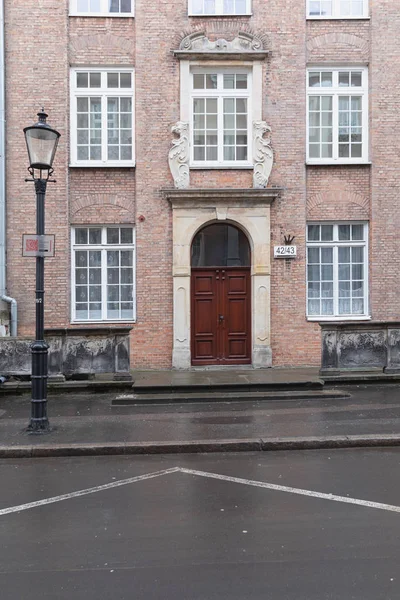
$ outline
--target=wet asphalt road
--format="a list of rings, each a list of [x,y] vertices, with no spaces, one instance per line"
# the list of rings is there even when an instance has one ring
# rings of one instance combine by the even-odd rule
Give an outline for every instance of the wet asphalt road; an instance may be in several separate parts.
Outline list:
[[[17,460],[0,460],[0,600],[275,600],[397,600],[400,596],[400,513],[392,508],[400,506],[400,449],[346,450],[217,455],[193,455]],[[298,489],[384,504],[380,509],[337,501],[331,498],[299,495]],[[202,472],[197,474],[178,471],[116,487],[118,481],[172,468],[179,467]],[[72,493],[69,499],[4,514],[4,509],[56,496]],[[96,487],[108,483],[115,487],[75,497],[75,491]],[[254,486],[253,481],[286,486],[285,492]],[[229,481],[222,477],[237,477],[241,481]],[[206,474],[218,474],[222,479],[211,478]]]

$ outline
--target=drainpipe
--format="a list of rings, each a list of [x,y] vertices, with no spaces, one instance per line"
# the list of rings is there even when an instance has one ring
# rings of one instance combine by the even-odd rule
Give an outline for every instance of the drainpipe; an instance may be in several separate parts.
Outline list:
[[[6,295],[1,295],[0,298],[11,305],[11,315],[10,334],[13,338],[17,336],[17,301],[13,298],[10,297]]]
[[[4,0],[0,0],[0,298],[11,305],[11,323],[10,332],[11,336],[17,336],[17,303],[15,299],[6,295],[6,209],[5,200],[6,194],[5,177],[6,173],[5,166],[5,75],[5,40],[4,33],[5,29],[4,24]]]

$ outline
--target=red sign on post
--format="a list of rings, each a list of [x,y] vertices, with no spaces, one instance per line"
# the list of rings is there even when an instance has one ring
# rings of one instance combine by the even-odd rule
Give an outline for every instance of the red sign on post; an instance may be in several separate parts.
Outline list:
[[[22,242],[22,255],[30,257],[54,257],[55,253],[55,235],[50,234],[50,235],[23,234]]]

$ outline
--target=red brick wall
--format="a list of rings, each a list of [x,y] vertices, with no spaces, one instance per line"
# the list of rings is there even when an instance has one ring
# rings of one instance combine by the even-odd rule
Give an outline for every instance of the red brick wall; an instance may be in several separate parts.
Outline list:
[[[253,17],[236,18],[188,18],[186,0],[150,2],[136,0],[135,18],[90,18],[68,17],[68,0],[6,0],[7,134],[8,292],[18,299],[20,334],[32,333],[34,326],[34,259],[21,258],[21,236],[35,229],[35,201],[33,185],[23,183],[28,162],[21,128],[33,122],[38,108],[44,103],[51,124],[62,132],[55,167],[56,184],[48,184],[45,230],[56,235],[56,258],[46,261],[46,326],[68,326],[70,317],[70,266],[69,223],[136,223],[137,257],[137,320],[132,333],[132,362],[135,367],[170,367],[172,348],[172,242],[171,209],[159,190],[172,185],[167,159],[172,137],[170,128],[180,117],[179,61],[171,54],[186,33],[203,28],[211,38],[224,37],[231,40],[240,29],[250,29],[267,40],[270,55],[265,62],[263,78],[263,117],[271,127],[275,161],[270,183],[284,188],[282,196],[271,207],[271,245],[282,243],[284,234],[295,235],[299,255],[294,261],[272,259],[271,300],[273,365],[318,364],[320,351],[319,325],[306,322],[305,255],[305,226],[307,220],[370,220],[370,290],[373,318],[399,318],[399,198],[398,187],[399,159],[397,125],[400,109],[398,33],[400,29],[400,14],[393,0],[374,0],[370,20],[313,21],[305,19],[305,3],[297,0],[253,0]],[[69,65],[106,66],[134,66],[136,83],[136,169],[69,169]],[[306,68],[308,64],[369,64],[371,166],[306,167]],[[192,170],[191,187],[252,187],[251,170]]]
[[[399,251],[400,209],[399,181],[400,161],[398,128],[400,111],[400,48],[398,42],[400,27],[400,14],[398,4],[389,0],[373,1],[371,15],[372,45],[370,69],[371,103],[371,158],[372,162],[371,181],[372,208],[371,213],[371,283],[372,315],[374,319],[399,319],[400,313],[399,289],[400,255]]]

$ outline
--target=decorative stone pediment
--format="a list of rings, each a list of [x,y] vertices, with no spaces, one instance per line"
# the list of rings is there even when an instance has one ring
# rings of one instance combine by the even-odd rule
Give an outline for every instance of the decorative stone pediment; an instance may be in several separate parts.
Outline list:
[[[204,32],[195,32],[188,35],[181,41],[179,49],[173,52],[180,59],[190,60],[191,59],[224,59],[228,58],[242,60],[262,60],[267,56],[268,52],[264,47],[262,39],[251,33],[247,32],[239,32],[238,36],[230,41],[220,38],[213,41],[208,38]]]

